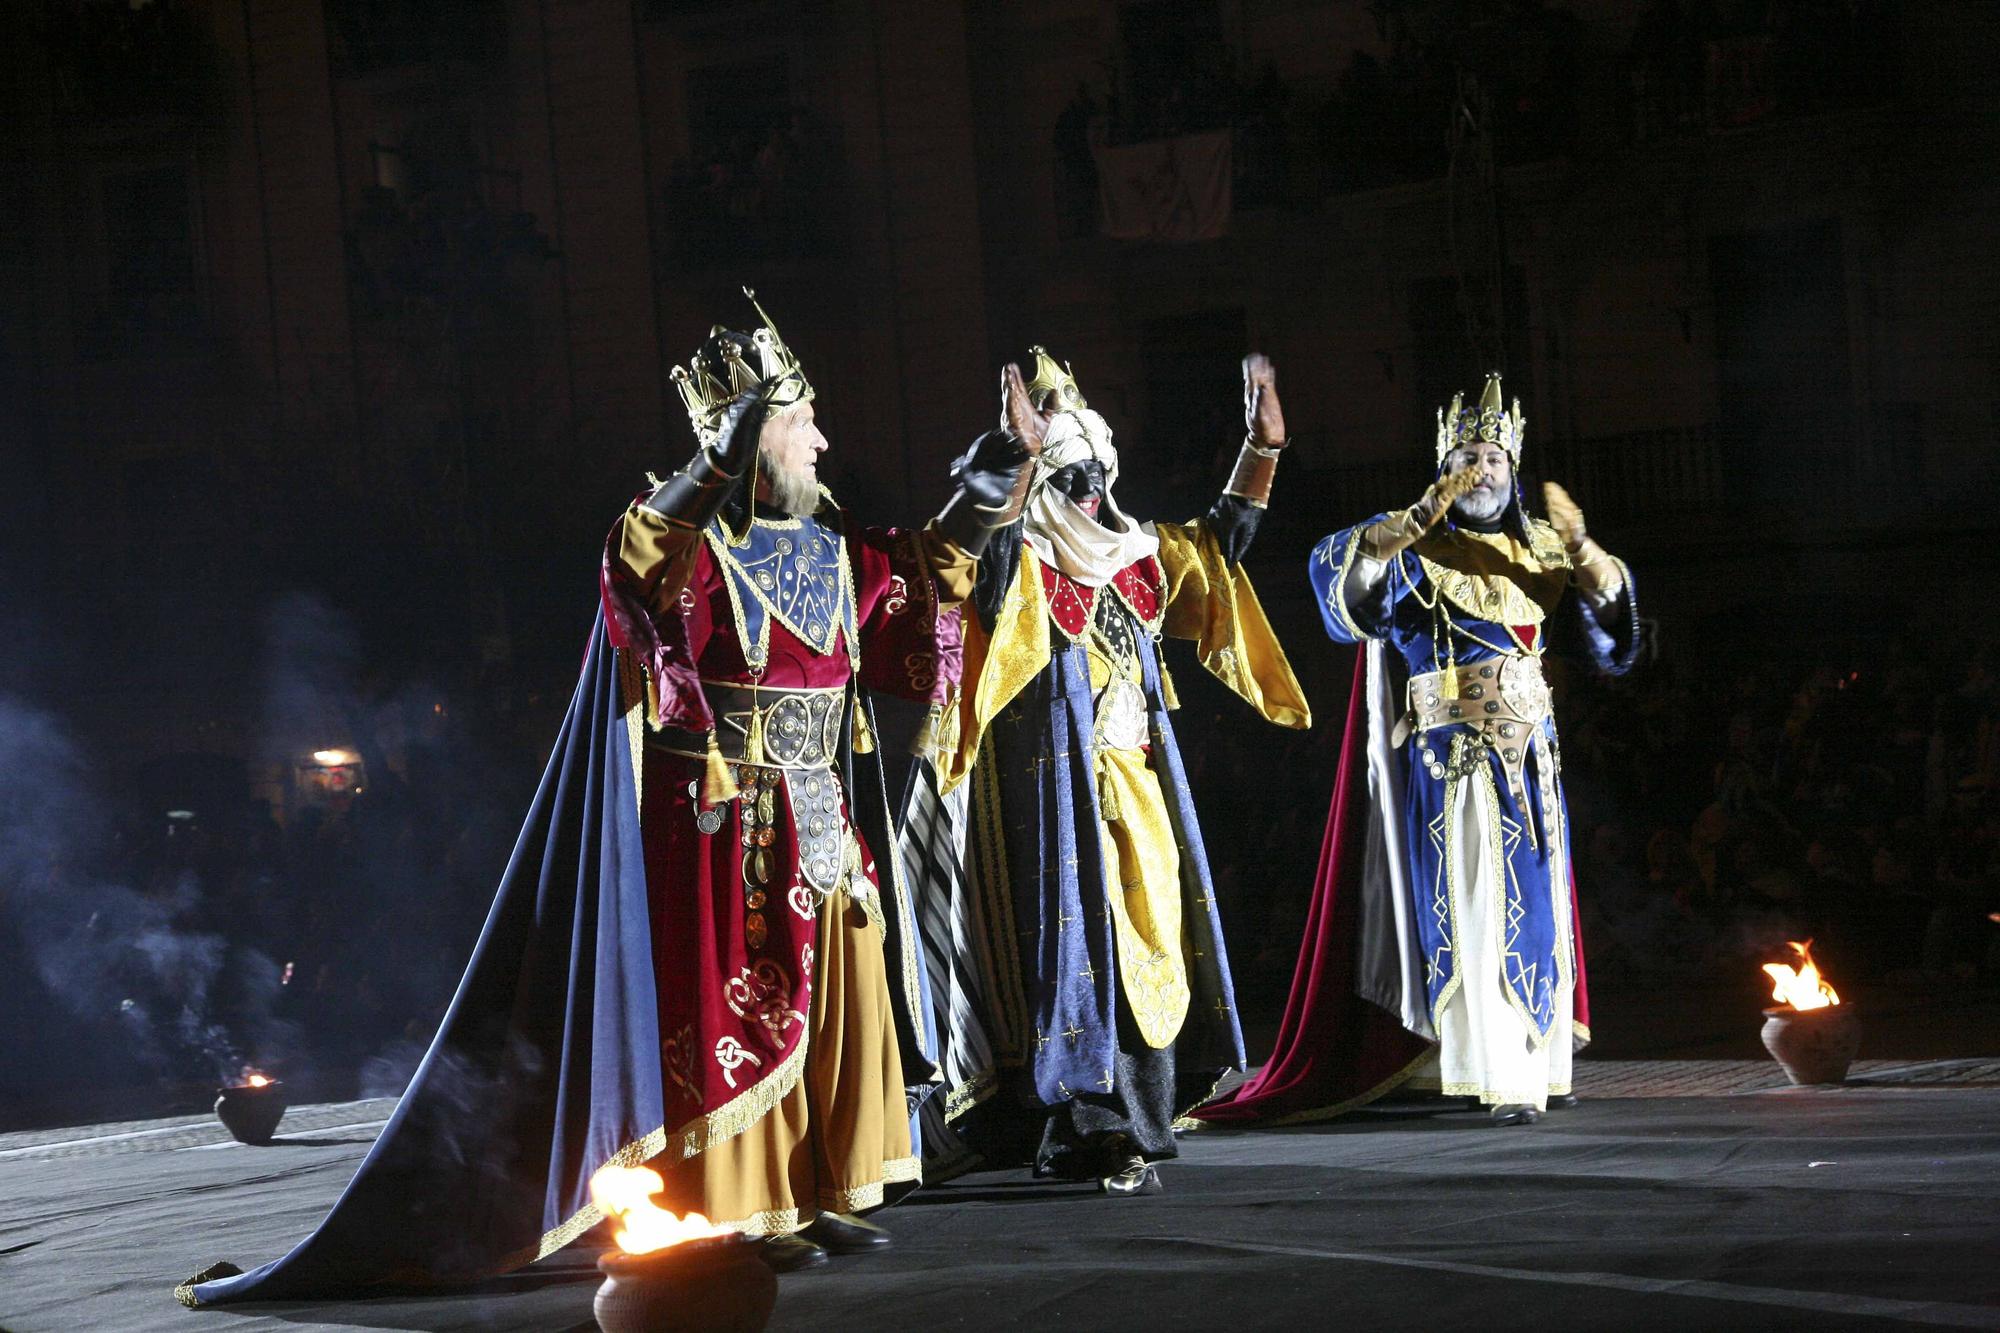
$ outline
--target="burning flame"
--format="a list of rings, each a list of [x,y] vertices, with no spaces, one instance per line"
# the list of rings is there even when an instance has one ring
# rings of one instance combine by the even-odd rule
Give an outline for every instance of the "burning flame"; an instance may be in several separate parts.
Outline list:
[[[1811,942],[1786,942],[1801,964],[1796,970],[1787,964],[1773,963],[1763,965],[1763,970],[1773,978],[1773,997],[1776,1002],[1802,1011],[1837,1005],[1841,1002],[1836,992],[1822,977],[1810,954]]]
[[[620,1249],[632,1254],[647,1253],[687,1241],[731,1234],[731,1228],[713,1224],[702,1214],[694,1211],[682,1217],[659,1207],[649,1197],[664,1188],[663,1178],[652,1169],[608,1166],[597,1171],[590,1180],[591,1200],[607,1215],[621,1223],[614,1238]]]
[[[255,1088],[267,1087],[273,1081],[259,1073],[252,1072],[247,1075],[244,1086]]]

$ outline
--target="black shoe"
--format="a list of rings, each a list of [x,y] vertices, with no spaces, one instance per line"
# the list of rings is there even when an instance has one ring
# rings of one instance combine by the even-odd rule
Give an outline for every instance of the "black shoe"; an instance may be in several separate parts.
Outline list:
[[[1496,1126],[1506,1126],[1537,1123],[1542,1113],[1530,1104],[1503,1104],[1492,1106],[1490,1113],[1491,1123]]]
[[[882,1228],[855,1216],[823,1211],[800,1234],[832,1254],[853,1254],[885,1248],[893,1244],[891,1234]]]
[[[800,1235],[787,1234],[765,1237],[758,1253],[766,1266],[779,1273],[797,1272],[826,1264],[830,1260],[827,1250]]]
[[[1141,1156],[1133,1155],[1123,1159],[1118,1170],[1100,1179],[1100,1187],[1104,1193],[1117,1197],[1130,1197],[1159,1194],[1163,1189],[1156,1169]]]
[[[1579,1103],[1579,1097],[1573,1093],[1550,1095],[1547,1099],[1546,1105],[1548,1110],[1569,1109],[1575,1108]]]

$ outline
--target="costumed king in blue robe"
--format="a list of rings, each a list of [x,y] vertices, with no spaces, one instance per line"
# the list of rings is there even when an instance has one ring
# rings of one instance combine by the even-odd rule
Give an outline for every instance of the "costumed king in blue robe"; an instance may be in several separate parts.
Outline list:
[[[1476,409],[1457,399],[1438,417],[1437,479],[1415,505],[1332,534],[1315,547],[1308,569],[1326,630],[1336,642],[1365,644],[1365,657],[1318,885],[1277,1050],[1253,1081],[1199,1114],[1211,1122],[1300,1121],[1330,1116],[1400,1086],[1478,1099],[1498,1125],[1532,1123],[1548,1105],[1571,1105],[1571,1054],[1589,1038],[1558,735],[1541,663],[1555,625],[1574,624],[1596,669],[1615,675],[1631,668],[1640,645],[1632,574],[1588,535],[1581,510],[1558,485],[1543,487],[1550,523],[1528,517],[1516,484],[1525,431],[1518,404],[1503,412],[1499,375],[1491,375]],[[1365,771],[1368,799],[1363,825],[1348,774]]]

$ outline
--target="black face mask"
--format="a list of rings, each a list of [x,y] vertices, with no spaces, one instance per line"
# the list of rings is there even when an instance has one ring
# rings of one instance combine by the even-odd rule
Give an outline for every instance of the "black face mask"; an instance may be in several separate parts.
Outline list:
[[[1091,459],[1065,466],[1050,477],[1048,484],[1073,502],[1081,502],[1094,496],[1101,501],[1105,494],[1105,468],[1098,461]]]

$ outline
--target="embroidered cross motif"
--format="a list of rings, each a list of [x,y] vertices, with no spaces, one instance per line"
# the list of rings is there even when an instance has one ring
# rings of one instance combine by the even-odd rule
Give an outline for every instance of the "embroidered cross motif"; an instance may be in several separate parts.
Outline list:
[[[1084,1031],[1073,1024],[1063,1031],[1062,1035],[1070,1041],[1071,1047],[1075,1047]]]
[[[1099,1086],[1108,1092],[1112,1089],[1114,1085],[1110,1070],[1105,1069],[1098,1081]]]
[[[1078,974],[1079,978],[1089,982],[1094,982],[1096,974],[1092,965],[1087,960],[1083,967]]]

